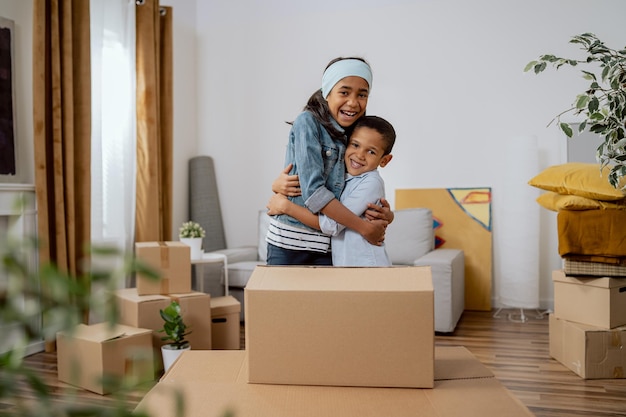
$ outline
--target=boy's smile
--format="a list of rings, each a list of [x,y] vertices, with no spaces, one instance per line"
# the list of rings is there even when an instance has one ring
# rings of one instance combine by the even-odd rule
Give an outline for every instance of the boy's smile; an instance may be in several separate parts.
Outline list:
[[[349,141],[345,155],[345,163],[347,171],[350,175],[355,176],[377,169],[378,166],[384,167],[392,158],[391,154],[384,155],[384,142],[380,133],[374,129],[365,126],[355,129]]]

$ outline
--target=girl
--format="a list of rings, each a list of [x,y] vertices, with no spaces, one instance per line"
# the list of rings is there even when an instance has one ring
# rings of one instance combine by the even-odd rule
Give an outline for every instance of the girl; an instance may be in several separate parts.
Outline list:
[[[301,195],[289,197],[293,202],[308,209],[314,213],[322,213],[348,228],[357,232],[372,244],[381,244],[386,226],[393,216],[387,206],[384,212],[385,220],[364,220],[338,202],[345,183],[345,166],[343,162],[347,139],[356,120],[365,114],[369,94],[372,84],[372,73],[369,65],[363,58],[338,58],[331,61],[325,69],[322,79],[322,87],[310,97],[303,111],[292,123],[285,160],[287,168],[291,167],[290,174],[298,176]],[[330,250],[330,237],[285,214],[272,216],[266,240],[268,244],[267,265],[333,265]]]

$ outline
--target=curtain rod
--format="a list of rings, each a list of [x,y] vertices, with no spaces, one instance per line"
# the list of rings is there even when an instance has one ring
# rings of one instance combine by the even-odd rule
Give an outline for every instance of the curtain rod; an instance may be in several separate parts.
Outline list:
[[[159,10],[161,16],[165,16],[167,13],[167,9],[163,7],[160,7]],[[145,2],[145,0],[136,0],[136,5],[140,6],[144,4]]]

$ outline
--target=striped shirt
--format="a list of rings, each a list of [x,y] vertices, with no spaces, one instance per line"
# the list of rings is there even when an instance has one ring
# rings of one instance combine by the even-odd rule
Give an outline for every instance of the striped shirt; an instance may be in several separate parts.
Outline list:
[[[330,236],[311,230],[297,227],[280,222],[273,217],[270,220],[268,232],[266,236],[266,242],[278,247],[286,249],[295,250],[311,251],[315,252],[326,253],[330,251]]]

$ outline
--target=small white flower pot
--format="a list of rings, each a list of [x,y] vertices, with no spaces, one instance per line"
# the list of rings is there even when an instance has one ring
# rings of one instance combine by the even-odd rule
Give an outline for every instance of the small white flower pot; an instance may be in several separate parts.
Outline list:
[[[191,250],[191,259],[195,260],[202,258],[202,244],[203,238],[179,238],[181,242],[189,246]]]
[[[188,345],[184,348],[180,349],[174,349],[172,345],[168,344],[162,346],[161,349],[164,367],[164,371],[167,372],[169,368],[183,352],[190,349],[190,345]]]

